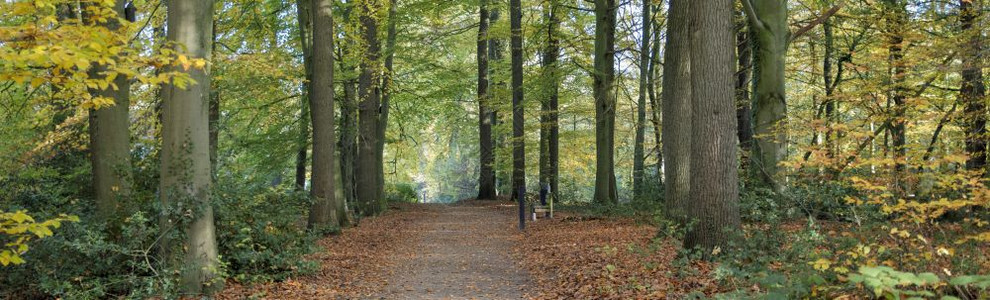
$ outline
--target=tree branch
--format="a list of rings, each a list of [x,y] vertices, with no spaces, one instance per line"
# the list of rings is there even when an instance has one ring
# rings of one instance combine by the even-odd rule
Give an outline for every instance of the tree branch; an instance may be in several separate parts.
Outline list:
[[[844,5],[844,3],[840,3],[833,7],[824,13],[824,14],[803,27],[794,32],[790,37],[789,42],[794,40],[806,33],[815,27],[821,24],[840,10]],[[747,0],[742,0],[745,2]]]
[[[767,29],[764,23],[760,20],[755,11],[751,2],[753,0],[741,0],[746,15],[752,24],[758,29],[762,31],[766,31]]]

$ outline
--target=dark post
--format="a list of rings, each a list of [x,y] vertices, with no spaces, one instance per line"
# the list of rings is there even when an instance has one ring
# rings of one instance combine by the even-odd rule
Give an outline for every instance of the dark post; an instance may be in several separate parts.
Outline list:
[[[521,186],[518,191],[518,195],[517,200],[518,198],[519,214],[519,229],[524,231],[525,227],[525,186]]]
[[[540,192],[540,204],[545,210],[547,207],[547,198],[550,192],[550,184],[546,184],[541,187]],[[550,217],[550,214],[549,209],[546,213],[545,211],[545,217]]]

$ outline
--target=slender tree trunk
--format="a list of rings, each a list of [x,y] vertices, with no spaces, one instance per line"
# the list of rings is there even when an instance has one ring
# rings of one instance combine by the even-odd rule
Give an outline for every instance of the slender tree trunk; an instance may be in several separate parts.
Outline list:
[[[131,214],[127,211],[132,190],[129,135],[129,101],[130,83],[129,78],[119,73],[113,81],[116,88],[109,86],[103,89],[89,89],[92,97],[113,99],[115,105],[90,110],[89,125],[92,172],[98,218],[106,222],[112,234],[116,235],[118,221]],[[106,80],[108,69],[105,65],[94,64],[93,68],[89,71],[91,78]],[[119,16],[123,18],[126,1],[116,0],[113,9]],[[117,30],[121,26],[114,18],[104,24],[109,30]]]
[[[750,169],[756,179],[764,185],[780,192],[784,188],[779,165],[786,157],[786,122],[787,112],[784,70],[786,53],[790,36],[788,25],[786,0],[752,0],[754,13],[750,18],[749,31],[754,39],[753,100],[752,108],[754,112],[753,116],[754,146],[752,150]]]
[[[296,190],[301,191],[305,189],[306,175],[307,154],[309,146],[309,130],[310,114],[308,102],[312,94],[312,48],[313,44],[312,33],[312,21],[311,0],[297,0],[296,3],[301,48],[303,55],[305,78],[306,80],[303,85],[303,89],[305,94],[300,100],[299,138],[297,147],[299,148],[297,155],[295,180]]]
[[[512,120],[513,134],[513,152],[512,195],[518,198],[518,191],[525,189],[526,182],[525,173],[525,145],[524,128],[523,85],[523,52],[522,21],[521,0],[510,0],[511,53],[512,93],[512,102],[513,116]]]
[[[488,55],[489,23],[488,0],[480,0],[479,13],[480,18],[477,45],[477,56],[478,78],[477,94],[479,109],[479,126],[480,158],[479,191],[477,199],[488,200],[495,200],[494,149],[492,131],[493,121],[491,116],[493,111],[490,102],[488,72]]]
[[[559,172],[559,136],[558,113],[559,90],[558,69],[558,58],[560,53],[557,29],[559,18],[557,14],[558,4],[557,0],[552,0],[547,2],[544,8],[544,21],[547,26],[547,39],[542,58],[543,71],[545,79],[544,83],[546,92],[545,97],[541,102],[540,161],[540,189],[549,185],[551,194],[547,195],[556,202]]]
[[[335,193],[336,185],[334,164],[335,160],[334,101],[333,65],[334,33],[334,26],[332,18],[333,0],[312,0],[311,5],[312,25],[313,31],[311,69],[312,73],[311,92],[309,96],[313,135],[313,143],[312,188],[310,192],[313,203],[310,210],[308,222],[308,228],[315,229],[341,225],[344,220],[340,217],[343,209],[342,201],[337,201]]]
[[[386,43],[385,47],[386,55],[384,62],[385,69],[380,88],[382,94],[379,112],[379,120],[376,153],[378,182],[382,187],[379,196],[384,202],[384,150],[386,139],[386,131],[388,122],[391,94],[392,96],[394,70],[393,68],[396,38],[396,18],[397,0],[390,0],[388,16]]]
[[[614,135],[616,102],[614,80],[614,70],[615,52],[614,47],[617,4],[615,0],[595,0],[595,13],[596,21],[594,59],[594,92],[596,108],[596,168],[594,201],[601,204],[614,204],[618,201],[616,182],[614,171]]]
[[[906,96],[906,89],[904,81],[906,74],[903,51],[904,35],[903,28],[907,22],[907,11],[906,4],[900,0],[884,0],[885,17],[887,28],[887,45],[889,65],[891,70],[890,77],[891,88],[889,98],[892,105],[891,126],[889,131],[891,136],[894,162],[895,193],[899,195],[905,193],[904,177],[906,153],[906,108],[905,104]]]
[[[736,72],[736,113],[738,129],[737,133],[739,145],[743,156],[742,160],[743,164],[743,168],[746,168],[745,162],[749,159],[753,136],[751,101],[749,89],[750,85],[750,76],[753,68],[752,63],[752,47],[747,28],[747,23],[743,17],[743,21],[736,25],[736,50],[738,58],[738,66]]]
[[[686,249],[699,249],[706,258],[716,255],[715,248],[725,249],[734,230],[740,229],[740,218],[738,208],[738,185],[736,136],[737,126],[734,114],[734,46],[732,14],[733,0],[711,0],[694,2],[691,48],[692,108],[692,124],[691,163],[692,169],[690,185],[692,193],[689,208],[691,218],[694,222],[685,236],[684,245]]]
[[[633,185],[633,196],[635,200],[640,200],[644,195],[645,184],[644,180],[645,150],[646,109],[648,77],[650,52],[650,33],[652,17],[652,1],[648,0],[643,0],[642,13],[642,39],[640,47],[640,54],[639,97],[637,103],[637,113],[634,148]]]
[[[827,131],[824,136],[825,146],[828,157],[834,157],[835,153],[833,145],[834,141],[832,127],[835,121],[835,115],[836,103],[833,97],[835,84],[833,82],[832,72],[834,51],[834,37],[831,22],[825,21],[823,25],[825,50],[824,48],[823,71],[823,83],[825,87],[825,116]]]
[[[657,184],[663,185],[663,172],[664,164],[662,146],[662,136],[661,115],[660,117],[661,108],[657,100],[658,96],[656,85],[657,66],[659,61],[660,41],[660,35],[661,29],[659,24],[654,19],[653,26],[653,38],[654,42],[651,48],[648,75],[648,83],[647,87],[651,109],[651,119],[654,130],[653,131],[655,143],[654,148],[657,158],[657,162],[655,166],[655,171],[657,175]],[[661,6],[655,6],[655,11],[659,12]]]
[[[358,35],[351,26],[343,26],[344,30],[342,47],[340,65],[343,71],[337,76],[343,83],[344,96],[341,102],[340,145],[342,186],[345,202],[350,204],[349,208],[357,207],[356,173],[359,167],[358,162],[358,150],[357,141],[358,131],[357,76],[357,70],[352,62],[356,59],[353,52]],[[351,22],[351,14],[354,8],[353,3],[344,9],[343,18],[345,22]]]
[[[493,169],[495,170],[496,194],[505,194],[505,184],[511,181],[507,179],[510,175],[506,174],[504,167],[500,167],[500,161],[497,149],[504,143],[505,138],[504,134],[500,133],[496,130],[500,123],[498,114],[499,104],[504,103],[503,99],[505,87],[505,81],[497,71],[503,59],[504,45],[504,41],[495,37],[488,38],[489,48],[489,102],[491,122],[493,129],[493,162],[494,160]],[[489,27],[495,26],[500,18],[500,13],[501,1],[489,1]]]
[[[185,252],[185,262],[181,272],[180,289],[183,294],[192,295],[208,293],[210,289],[219,289],[222,282],[216,282],[216,272],[219,268],[212,204],[210,200],[211,172],[209,152],[209,114],[210,77],[206,69],[192,68],[186,69],[178,68],[174,71],[184,72],[196,82],[183,89],[171,84],[164,86],[166,96],[163,109],[163,139],[161,177],[161,199],[165,207],[186,207],[195,209],[192,220],[178,223],[185,232],[186,241],[182,248]],[[213,0],[173,0],[168,3],[168,39],[178,45],[175,50],[195,59],[210,59],[212,43]],[[179,220],[166,220],[167,224],[176,224]],[[168,230],[171,226],[162,228]]]
[[[686,222],[687,206],[690,195],[692,120],[691,94],[692,90],[691,73],[691,46],[690,18],[693,2],[689,0],[671,0],[668,18],[668,23],[664,61],[662,89],[662,142],[665,182],[665,198],[668,218],[682,223]]]
[[[219,126],[219,122],[221,99],[220,92],[217,81],[211,79],[210,97],[209,106],[209,150],[211,170],[211,178],[215,180],[217,175],[218,161]],[[217,20],[213,20],[212,24],[211,55],[215,61],[217,57],[216,53],[217,37]]]
[[[379,176],[378,171],[381,170],[378,151],[378,142],[381,113],[381,85],[380,47],[378,37],[378,21],[375,16],[381,4],[376,0],[364,0],[357,3],[359,10],[359,17],[362,27],[363,50],[364,57],[361,61],[361,72],[359,78],[358,94],[360,99],[359,106],[358,168],[356,186],[360,211],[361,215],[376,215],[385,211],[385,203],[382,196],[383,192],[383,183],[378,180],[384,176]]]
[[[967,41],[962,52],[963,68],[961,72],[962,80],[960,91],[960,101],[965,104],[966,143],[966,151],[969,157],[966,163],[967,169],[975,171],[984,171],[987,161],[987,138],[986,125],[987,121],[986,100],[986,90],[981,63],[983,59],[984,47],[980,25],[976,24],[980,17],[983,0],[959,0],[960,8],[961,30],[965,40]]]

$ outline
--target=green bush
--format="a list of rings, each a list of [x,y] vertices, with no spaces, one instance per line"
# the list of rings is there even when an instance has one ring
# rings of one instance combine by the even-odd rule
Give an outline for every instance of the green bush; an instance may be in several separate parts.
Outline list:
[[[417,203],[418,201],[417,193],[416,188],[413,183],[398,183],[394,184],[386,184],[386,198],[389,202],[406,203]]]
[[[287,188],[260,186],[253,187],[233,184],[218,184],[213,194],[216,211],[217,236],[219,244],[219,250],[228,266],[231,278],[240,281],[254,281],[283,280],[289,276],[314,270],[316,266],[314,262],[303,259],[304,254],[312,253],[316,235],[307,232],[303,221],[308,212],[309,207],[308,194],[304,192],[295,192]]]

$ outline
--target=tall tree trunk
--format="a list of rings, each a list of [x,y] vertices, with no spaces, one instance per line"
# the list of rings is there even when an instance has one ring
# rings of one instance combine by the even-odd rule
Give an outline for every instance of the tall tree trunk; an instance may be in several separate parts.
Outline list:
[[[511,53],[512,93],[512,104],[513,116],[512,120],[513,134],[513,158],[512,191],[513,198],[518,197],[518,191],[525,189],[526,182],[525,173],[525,148],[524,125],[523,88],[523,71],[522,67],[523,63],[523,48],[521,0],[510,0]]]
[[[90,89],[91,97],[113,99],[115,105],[90,110],[89,123],[91,161],[98,218],[106,222],[111,232],[116,235],[118,221],[130,215],[126,210],[129,206],[130,194],[132,190],[129,135],[129,102],[130,82],[128,77],[117,73],[112,85],[102,89]],[[107,78],[108,69],[106,65],[95,64],[89,72],[91,77],[103,80]],[[113,9],[123,19],[126,1],[116,0]],[[115,18],[104,24],[109,30],[118,30],[120,24]]]
[[[300,98],[300,107],[298,151],[297,155],[295,180],[296,190],[300,191],[305,190],[307,154],[309,146],[309,100],[312,94],[312,81],[313,77],[312,62],[312,51],[313,47],[312,30],[312,23],[311,0],[296,0],[297,12],[297,17],[300,35],[300,44],[303,55],[305,78],[306,80],[303,85],[305,95]]]
[[[986,133],[987,114],[985,101],[986,91],[981,63],[984,49],[981,28],[976,22],[980,19],[983,0],[959,0],[960,10],[961,30],[966,42],[963,46],[962,56],[963,68],[961,72],[962,80],[960,91],[960,101],[965,104],[966,142],[966,151],[969,157],[966,163],[967,169],[975,171],[984,171],[987,161],[987,138]]]
[[[217,81],[211,79],[210,97],[208,118],[209,126],[209,150],[211,170],[211,178],[215,179],[217,175],[218,161],[219,126],[219,122],[221,99],[220,92]],[[211,55],[216,61],[217,31],[217,20],[213,20],[212,24]]]
[[[341,102],[340,143],[341,169],[341,179],[345,202],[350,204],[349,209],[357,206],[356,174],[358,169],[358,148],[357,143],[358,129],[357,70],[352,61],[356,60],[353,51],[358,34],[352,26],[343,26],[344,30],[343,36],[345,40],[341,45],[342,55],[339,65],[343,71],[337,76],[343,84],[344,97]],[[345,23],[351,21],[351,14],[354,8],[353,3],[344,9],[343,18]]]
[[[633,186],[633,196],[635,200],[640,200],[644,195],[644,179],[645,153],[646,106],[647,98],[648,73],[649,69],[650,33],[652,17],[652,1],[648,0],[643,0],[642,13],[642,39],[640,47],[640,52],[639,97],[637,103],[637,114],[634,147]]]
[[[655,141],[653,150],[656,154],[657,158],[657,162],[655,166],[655,171],[657,175],[657,180],[656,184],[663,185],[663,166],[664,164],[662,146],[662,136],[661,115],[660,117],[661,107],[657,100],[658,96],[656,85],[657,66],[659,62],[660,40],[660,33],[661,31],[660,24],[654,20],[653,22],[653,38],[654,42],[651,48],[649,64],[647,89],[651,108],[651,120],[653,127],[654,141]],[[655,6],[655,14],[659,14],[660,6]]]
[[[308,227],[312,229],[318,229],[331,226],[338,226],[342,224],[343,202],[336,199],[335,191],[336,187],[335,175],[337,171],[334,167],[335,160],[334,99],[333,67],[334,27],[332,16],[333,0],[312,0],[311,5],[313,37],[312,43],[311,69],[312,73],[311,92],[309,96],[313,133],[312,184],[311,195],[313,203],[309,212]]]
[[[216,272],[219,268],[212,204],[210,200],[211,172],[209,152],[209,119],[208,115],[211,78],[206,69],[192,68],[186,69],[178,68],[174,71],[184,72],[196,82],[183,89],[169,83],[164,88],[166,95],[163,110],[163,136],[161,178],[161,199],[164,207],[183,207],[196,208],[192,220],[180,223],[184,228],[186,240],[182,248],[185,252],[185,262],[181,272],[180,289],[183,294],[193,295],[207,293],[209,289],[218,289],[220,282],[216,282]],[[210,59],[212,43],[213,0],[171,0],[167,6],[168,39],[178,45],[175,50],[195,59]],[[173,219],[166,221],[172,224],[181,221]],[[166,230],[171,227],[162,227]]]
[[[617,2],[613,0],[595,0],[595,14],[596,20],[594,58],[594,93],[596,108],[596,168],[594,201],[603,204],[614,204],[618,201],[616,182],[614,171],[614,135],[616,102],[614,80],[614,69],[615,53],[614,49]]]
[[[692,121],[691,94],[692,90],[691,73],[691,42],[690,21],[693,2],[689,0],[671,0],[668,17],[668,24],[664,60],[662,90],[662,142],[665,182],[665,198],[668,218],[682,223],[686,221],[687,205],[690,194]]]
[[[735,26],[736,30],[736,51],[738,58],[738,64],[736,72],[736,113],[738,129],[737,130],[738,141],[743,156],[742,160],[744,169],[746,167],[745,163],[749,158],[753,136],[751,101],[749,90],[750,84],[750,77],[752,70],[752,47],[747,28],[747,23],[744,18]]]
[[[378,28],[377,11],[381,6],[378,0],[364,0],[357,3],[359,10],[359,17],[362,27],[363,50],[364,56],[360,63],[361,71],[359,78],[359,125],[358,150],[357,191],[360,215],[376,215],[386,210],[383,196],[383,184],[379,179],[383,177],[379,175],[377,171],[381,170],[378,151],[380,142],[378,141],[381,115],[381,85],[380,47],[378,37]]]
[[[382,186],[379,197],[384,200],[384,148],[386,140],[386,132],[388,121],[390,102],[393,89],[393,81],[394,71],[393,67],[396,39],[396,18],[397,0],[390,0],[388,16],[386,43],[385,47],[386,51],[386,56],[384,60],[384,72],[380,88],[382,95],[379,112],[379,121],[376,154],[378,182]]]
[[[752,0],[749,29],[753,39],[754,56],[753,83],[753,126],[755,146],[752,150],[750,169],[756,179],[764,185],[780,192],[784,188],[779,165],[786,157],[786,120],[787,114],[784,70],[786,53],[790,36],[788,25],[786,0]]]
[[[906,96],[906,89],[904,80],[906,75],[903,50],[904,36],[903,28],[907,22],[907,12],[906,3],[900,0],[884,0],[884,13],[886,21],[887,46],[890,71],[890,80],[891,88],[889,92],[889,99],[891,103],[891,127],[889,131],[891,136],[894,162],[894,185],[895,194],[902,195],[905,191],[904,177],[906,153],[906,108],[905,104]]]
[[[705,257],[713,256],[717,247],[725,249],[734,230],[740,229],[740,218],[738,208],[738,188],[736,134],[737,126],[734,114],[734,46],[732,14],[733,0],[710,0],[694,2],[691,48],[692,118],[691,164],[692,168],[690,184],[692,193],[689,208],[691,218],[694,222],[685,236],[684,245],[686,249],[700,249]]]
[[[834,141],[832,127],[835,121],[835,115],[836,103],[833,97],[835,85],[833,81],[832,73],[834,50],[834,38],[832,24],[826,20],[823,24],[825,50],[824,48],[823,69],[823,83],[825,87],[825,116],[827,131],[824,136],[825,146],[828,157],[834,157],[836,151],[833,146]]]
[[[494,149],[492,132],[493,120],[492,116],[493,112],[490,102],[488,72],[488,55],[489,23],[488,0],[480,0],[479,13],[480,18],[477,45],[477,62],[478,72],[477,93],[479,109],[479,126],[480,158],[479,191],[477,199],[490,200],[495,199]]]
[[[504,144],[505,138],[504,134],[498,132],[496,128],[500,123],[498,114],[499,104],[503,103],[505,84],[504,80],[497,71],[503,59],[504,45],[504,41],[496,37],[491,37],[488,39],[489,47],[489,102],[491,122],[493,129],[493,149],[498,149],[500,145]],[[495,170],[496,194],[505,194],[505,189],[506,183],[512,182],[506,178],[512,175],[505,174],[505,168],[499,165],[498,151],[493,150],[493,169]],[[500,16],[501,1],[491,1],[489,4],[489,26],[492,27],[498,23]]]
[[[557,10],[559,3],[555,0],[551,0],[546,3],[543,17],[547,27],[547,38],[545,47],[543,51],[542,63],[544,80],[545,97],[541,102],[540,161],[540,189],[549,186],[550,190],[549,197],[555,201],[557,196],[559,163],[559,143],[558,106],[559,99],[558,58],[560,53],[557,29],[559,18]]]

